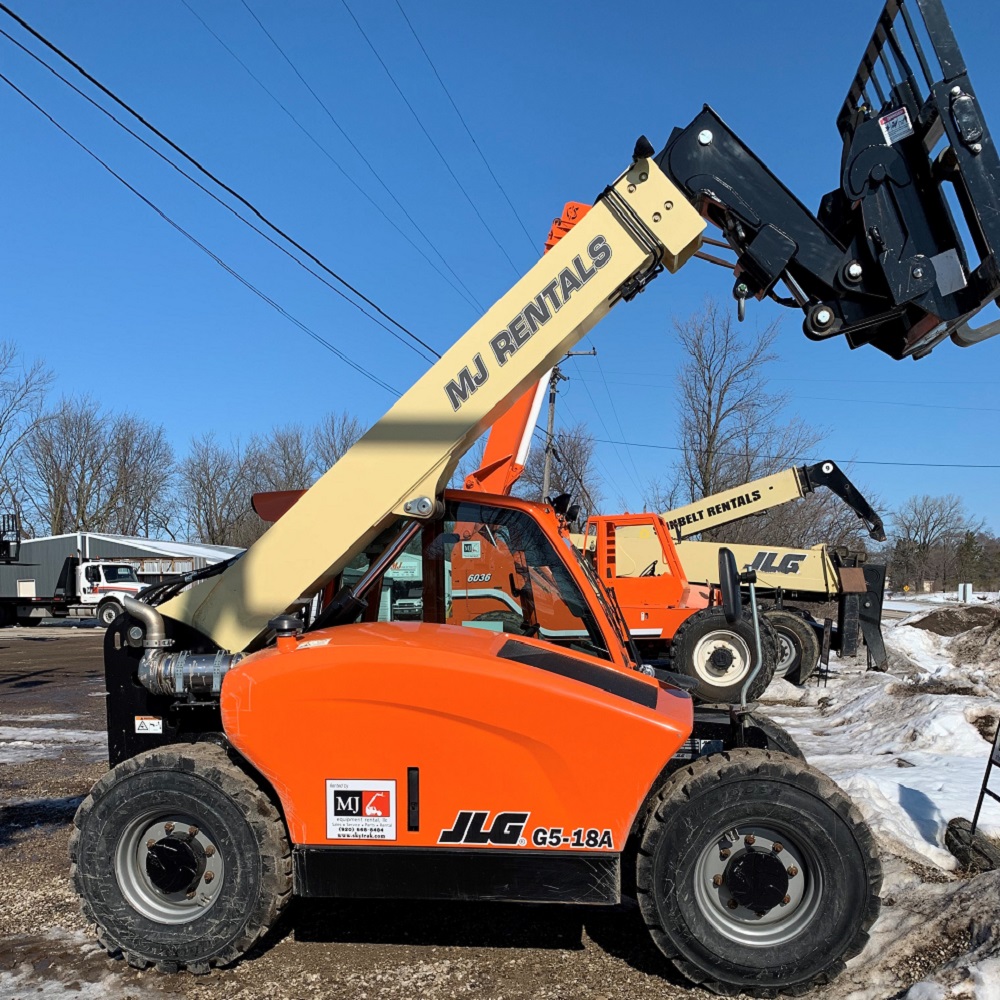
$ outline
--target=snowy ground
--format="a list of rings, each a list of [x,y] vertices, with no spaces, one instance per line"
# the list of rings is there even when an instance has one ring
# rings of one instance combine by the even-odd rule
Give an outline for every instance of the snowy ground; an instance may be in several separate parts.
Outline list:
[[[827,685],[799,688],[777,681],[766,693],[767,713],[790,731],[812,764],[833,777],[854,799],[880,841],[886,864],[883,910],[867,950],[853,964],[839,995],[856,1000],[903,996],[908,1000],[944,1000],[949,997],[1000,1000],[1000,872],[965,879],[944,844],[945,829],[952,817],[972,817],[1000,712],[1000,658],[993,656],[999,625],[981,626],[953,635],[941,635],[921,624],[949,632],[967,623],[952,613],[959,605],[939,599],[923,603],[915,615],[884,625],[890,672],[866,674],[861,666],[832,664],[833,674]],[[969,948],[903,994],[891,991],[896,963],[923,948],[961,933],[968,934]],[[982,833],[1000,838],[1000,805],[987,798],[979,821]],[[983,621],[991,616],[982,607],[971,613]],[[923,875],[923,883],[914,885],[914,873]]]

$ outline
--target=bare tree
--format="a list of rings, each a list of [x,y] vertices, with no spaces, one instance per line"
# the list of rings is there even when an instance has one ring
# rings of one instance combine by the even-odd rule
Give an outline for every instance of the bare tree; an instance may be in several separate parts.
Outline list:
[[[175,463],[173,450],[166,438],[164,428],[129,413],[113,418],[110,431],[111,450],[108,474],[113,486],[113,499],[101,530],[119,534],[152,537],[165,534],[174,537],[173,524],[177,511],[174,489]]]
[[[310,434],[297,424],[274,428],[266,439],[253,439],[250,446],[254,460],[251,472],[255,490],[272,490],[276,491],[306,489],[318,478],[317,461],[314,457]]]
[[[549,494],[553,496],[569,492],[581,506],[581,516],[585,517],[597,512],[602,498],[600,478],[595,469],[595,442],[585,425],[581,423],[574,426],[557,430],[555,436],[553,460],[551,466]],[[530,452],[522,476],[513,491],[516,495],[535,500],[541,499],[545,450],[539,439]]]
[[[366,429],[358,419],[347,412],[328,414],[315,429],[313,436],[313,451],[320,475],[335,464],[360,438],[364,434]]]
[[[256,447],[243,447],[238,441],[225,447],[210,433],[192,441],[189,453],[179,467],[179,498],[189,537],[210,544],[247,546],[263,532],[263,524],[250,507],[250,497],[254,490]]]
[[[59,534],[78,530],[143,535],[168,533],[173,510],[172,498],[173,454],[162,428],[129,414],[111,417],[90,397],[63,399],[57,409],[40,420],[28,436],[19,460],[19,479],[26,519],[35,530]]]
[[[45,394],[54,376],[41,361],[25,363],[13,341],[0,341],[0,487],[11,493],[9,505],[19,512],[23,510],[19,463],[20,454],[26,441],[43,418],[43,404]]]
[[[91,397],[64,398],[57,409],[38,422],[27,438],[21,470],[21,483],[25,491],[23,502],[28,521],[34,529],[59,534],[81,530],[102,530],[114,501],[109,471],[113,463],[109,419]]]
[[[735,321],[732,311],[709,299],[703,311],[675,325],[677,340],[687,358],[676,376],[681,413],[680,440],[682,459],[673,482],[649,484],[646,502],[670,503],[660,510],[735,488],[753,480],[801,464],[814,456],[823,434],[797,417],[790,420],[783,412],[789,400],[786,394],[771,389],[766,371],[776,357],[772,348],[780,329],[777,322],[750,336]],[[864,540],[864,526],[857,517],[833,495],[824,492],[706,533],[712,540],[801,546],[819,543],[861,545]]]
[[[968,560],[968,537],[975,538],[983,529],[983,522],[970,517],[960,497],[950,494],[942,496],[911,496],[892,515],[890,570],[894,582],[898,587],[907,582],[919,586],[926,580],[945,589],[955,581],[964,542],[966,544],[965,559]]]

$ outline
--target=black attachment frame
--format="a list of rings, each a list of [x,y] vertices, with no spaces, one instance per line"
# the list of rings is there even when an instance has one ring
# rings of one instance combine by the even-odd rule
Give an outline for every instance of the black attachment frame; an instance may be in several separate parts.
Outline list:
[[[963,347],[1000,333],[1000,319],[973,331],[968,321],[1000,294],[1000,161],[941,0],[887,0],[836,122],[844,144],[839,187],[825,196],[814,217],[707,105],[687,128],[676,129],[656,161],[707,219],[719,227],[737,255],[735,297],[767,297],[803,309],[805,334],[815,340],[843,334],[852,348],[868,343],[895,358],[924,356],[947,336]],[[948,200],[950,192],[970,238],[965,239]],[[776,295],[779,281],[791,292],[791,300]]]
[[[825,487],[839,497],[846,505],[850,507],[865,524],[869,537],[882,543],[886,538],[883,522],[862,494],[836,463],[831,460],[826,460],[815,464],[799,467],[798,472],[803,492],[810,492],[820,487]]]

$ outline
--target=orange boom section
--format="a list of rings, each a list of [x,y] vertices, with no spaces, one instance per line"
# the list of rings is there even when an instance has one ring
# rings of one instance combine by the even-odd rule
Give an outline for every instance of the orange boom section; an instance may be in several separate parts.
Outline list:
[[[537,640],[441,624],[352,625],[279,640],[278,646],[249,657],[225,677],[221,704],[224,727],[234,746],[269,779],[280,797],[292,841],[296,844],[362,846],[376,839],[399,847],[486,846],[536,849],[621,851],[641,803],[665,764],[687,739],[692,726],[692,703],[685,694],[591,656],[565,653]],[[375,812],[372,822],[381,835],[353,838],[338,825],[336,789],[365,790],[367,781]],[[499,813],[522,832],[509,844],[510,828],[486,839]],[[419,776],[419,803],[415,815],[407,798],[415,768]]]

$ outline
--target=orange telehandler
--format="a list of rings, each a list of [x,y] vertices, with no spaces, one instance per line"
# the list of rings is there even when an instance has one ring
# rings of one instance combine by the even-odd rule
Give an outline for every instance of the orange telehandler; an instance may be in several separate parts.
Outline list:
[[[880,908],[881,867],[873,837],[851,800],[828,778],[793,756],[747,747],[744,712],[716,713],[722,740],[692,743],[697,712],[679,677],[637,658],[607,589],[570,545],[554,505],[444,488],[462,453],[618,302],[630,300],[663,270],[678,271],[697,250],[706,218],[720,227],[739,255],[737,297],[768,296],[780,279],[791,291],[813,337],[840,335],[899,357],[923,354],[948,336],[967,344],[993,331],[968,332],[967,320],[1000,293],[997,157],[939,0],[916,0],[940,66],[876,83],[889,28],[911,37],[909,14],[890,0],[838,120],[845,146],[842,185],[814,218],[708,108],[657,153],[641,138],[631,163],[586,216],[424,374],[365,435],[239,559],[149,589],[106,631],[105,652],[110,770],[79,805],[70,842],[73,880],[102,945],[139,967],[200,972],[238,959],[271,928],[292,896],[504,900],[612,905],[633,894],[658,948],[687,977],[723,994],[797,992],[833,978],[862,947]],[[458,622],[451,567],[458,557],[488,573],[512,566],[517,597],[540,634],[513,635]],[[399,564],[401,574],[420,566],[423,621],[378,622],[383,580]],[[939,188],[953,182],[982,263],[973,269]],[[741,615],[736,563],[729,557],[720,572],[724,614]],[[548,619],[575,623],[563,637],[538,638]],[[928,153],[943,135],[947,149],[932,162]],[[893,46],[885,61],[904,62]]]

